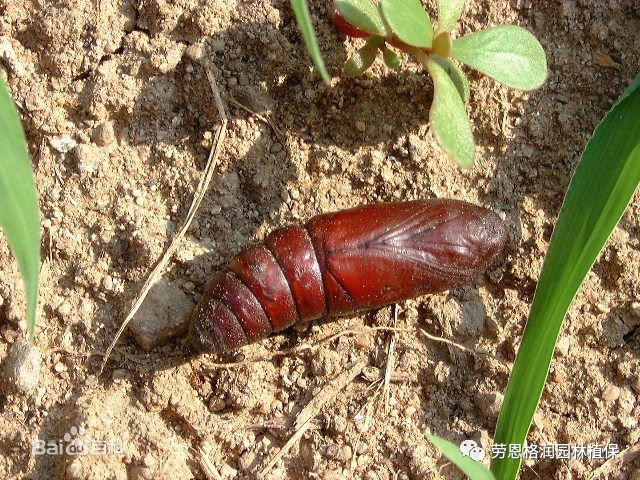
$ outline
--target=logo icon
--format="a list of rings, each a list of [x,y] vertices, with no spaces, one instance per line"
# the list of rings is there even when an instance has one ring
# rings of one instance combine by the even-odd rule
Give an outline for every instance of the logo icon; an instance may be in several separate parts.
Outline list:
[[[84,426],[75,427],[77,426],[73,426],[70,428],[70,432],[65,433],[63,437],[64,441],[66,442],[65,453],[70,456],[85,455],[89,454],[89,445],[79,437],[83,437],[86,433]]]
[[[473,440],[468,440],[462,441],[459,447],[462,455],[469,457],[475,461],[480,461],[484,458],[485,454],[484,449],[480,446]]]
[[[32,451],[34,455],[57,455],[80,456],[92,454],[96,455],[117,454],[124,454],[124,447],[122,441],[118,440],[97,440],[88,437],[85,426],[72,426],[69,431],[64,434],[62,439],[45,441],[44,439],[37,439],[32,442]]]

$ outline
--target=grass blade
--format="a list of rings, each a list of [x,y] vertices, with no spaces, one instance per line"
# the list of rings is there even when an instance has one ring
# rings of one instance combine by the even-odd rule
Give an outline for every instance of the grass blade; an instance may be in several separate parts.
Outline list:
[[[526,30],[516,25],[505,25],[491,28],[460,37],[453,40],[453,57],[504,84],[520,90],[531,90],[537,88],[543,84],[547,77],[547,64],[545,52],[535,36]]]
[[[443,150],[463,167],[472,167],[474,162],[475,147],[470,123],[466,112],[464,103],[458,89],[445,69],[430,56],[424,63],[434,83],[434,94],[429,117],[437,140]]]
[[[3,80],[0,77],[0,226],[4,231],[19,266],[25,287],[27,304],[26,316],[30,338],[33,340],[35,329],[40,257],[40,225],[39,206],[24,134],[17,112]]]
[[[548,249],[523,337],[508,385],[495,434],[494,444],[523,444],[542,393],[550,365],[557,338],[562,326],[564,317],[580,286],[632,198],[640,182],[640,75],[602,120],[587,145],[570,184]],[[498,480],[516,479],[520,466],[520,459],[495,458],[490,467]]]
[[[331,84],[331,78],[325,66],[313,26],[308,5],[306,0],[291,0],[291,4],[300,30],[307,49],[316,69],[325,83],[330,86]]]
[[[495,480],[495,478],[489,469],[488,469],[481,463],[463,455],[460,450],[460,447],[446,440],[434,435],[428,435],[428,440],[432,443],[442,452],[444,456],[456,465],[464,473],[472,480]]]

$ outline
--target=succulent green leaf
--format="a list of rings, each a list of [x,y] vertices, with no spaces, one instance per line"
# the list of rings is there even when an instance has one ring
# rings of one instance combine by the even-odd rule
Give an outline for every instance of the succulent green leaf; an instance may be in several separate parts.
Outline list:
[[[468,79],[460,67],[455,63],[449,59],[446,59],[432,54],[431,58],[442,67],[449,76],[456,87],[465,104],[468,102],[470,95],[470,88]]]
[[[585,278],[637,190],[640,179],[640,74],[630,88],[626,90],[596,129],[586,146],[570,183],[551,238],[520,347],[512,371],[497,424],[494,443],[523,445],[543,391],[555,347],[566,313]],[[494,458],[490,469],[499,480],[512,480],[517,478],[520,465],[519,458]]]
[[[385,39],[382,37],[374,35],[375,36],[371,36],[366,39],[366,44],[370,47],[374,48],[375,49],[381,48],[385,43]]]
[[[310,56],[318,72],[325,83],[330,86],[331,84],[331,78],[326,69],[314,30],[307,2],[306,0],[291,0],[291,5],[304,41]]]
[[[344,67],[344,72],[346,76],[350,77],[359,75],[366,71],[374,62],[377,54],[378,49],[373,48],[366,46],[355,52],[352,56],[346,63]]]
[[[500,82],[511,87],[522,90],[530,90],[540,87],[547,78],[547,64],[545,52],[536,38],[528,31],[518,26],[509,25],[494,27],[467,35],[453,40],[453,56],[465,64],[482,72]]]
[[[475,147],[471,127],[462,98],[451,78],[442,66],[431,58],[426,58],[425,65],[433,80],[434,88],[433,100],[430,111],[430,119],[436,139],[445,152],[455,160],[463,167],[471,167],[474,162]]]
[[[424,48],[430,48],[433,40],[433,27],[428,14],[424,9],[419,0],[383,0],[381,4],[381,8],[384,18],[391,29],[400,40],[409,45]]]
[[[383,59],[386,66],[391,69],[395,69],[399,67],[401,63],[401,59],[398,54],[391,50],[385,45],[382,49],[383,55]]]
[[[35,330],[40,260],[40,218],[38,201],[24,134],[17,112],[3,80],[0,77],[0,224],[7,238],[19,266],[26,292],[27,307],[26,316],[30,338],[33,339]]]
[[[441,31],[447,31],[449,32],[453,30],[461,15],[467,0],[439,0],[438,17],[438,29]]]
[[[378,7],[372,0],[335,0],[334,3],[340,14],[352,25],[366,32],[376,35],[384,36],[388,35],[387,27]]]
[[[495,478],[489,469],[479,462],[474,460],[469,457],[462,454],[459,446],[437,436],[433,435],[427,435],[428,440],[440,450],[446,458],[455,464],[464,473],[472,480],[495,480]]]

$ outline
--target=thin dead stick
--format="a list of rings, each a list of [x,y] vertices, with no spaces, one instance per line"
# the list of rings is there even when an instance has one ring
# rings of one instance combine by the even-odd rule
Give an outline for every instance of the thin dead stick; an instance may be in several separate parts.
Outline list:
[[[158,261],[143,286],[131,309],[123,321],[114,339],[108,348],[100,368],[99,375],[102,373],[111,352],[126,327],[144,301],[149,291],[160,276],[167,263],[180,244],[182,239],[189,227],[207,191],[217,163],[226,136],[228,120],[216,81],[210,64],[205,60],[204,65],[221,121],[216,133],[212,148],[208,158],[204,173],[196,189],[192,203],[182,226],[162,256]]]
[[[609,473],[617,466],[627,463],[633,462],[636,458],[640,457],[640,444],[636,444],[624,450],[618,455],[608,460],[591,473],[590,480],[594,480],[600,477],[604,474]]]
[[[470,353],[474,355],[478,353],[462,345],[442,337],[433,336],[427,332],[423,329],[419,328],[418,331],[426,337],[431,340],[438,342],[444,343],[448,345],[452,346],[466,352]]]
[[[211,450],[210,449],[209,445],[204,442],[200,445],[194,450],[196,458],[203,472],[207,478],[207,480],[223,480],[222,477],[213,463],[204,447],[207,447],[207,450]]]
[[[360,374],[367,363],[366,359],[361,359],[352,364],[345,370],[337,376],[325,384],[321,391],[302,409],[298,415],[294,424],[295,432],[292,436],[285,444],[260,472],[259,476],[264,477],[273,467],[297,442],[307,430],[313,419],[322,409],[324,405],[330,401],[335,399],[337,395],[344,387],[350,383]]]
[[[281,137],[281,139],[286,139],[285,135],[276,125],[273,121],[266,117],[254,111],[231,97],[226,97],[226,100],[230,103],[247,112],[253,115],[271,128],[272,128],[275,133]]]
[[[274,358],[291,355],[303,352],[313,351],[319,348],[323,345],[343,336],[349,335],[366,334],[372,334],[381,331],[390,331],[406,333],[417,333],[418,329],[385,327],[369,327],[361,329],[347,329],[319,340],[313,345],[306,344],[289,349],[273,352],[267,355],[259,357],[236,362],[220,363],[211,362],[200,360],[203,366],[211,370],[222,368],[228,368],[226,369],[237,368],[246,365],[256,363],[270,361]]]
[[[432,341],[441,342],[455,347],[475,355],[480,353],[445,338],[431,335],[421,328],[407,328],[385,327],[368,327],[360,329],[347,329],[319,340],[313,345],[305,344],[289,349],[277,351],[271,353],[267,355],[235,362],[221,363],[210,362],[205,360],[200,360],[201,364],[206,368],[212,370],[223,368],[229,369],[236,368],[246,365],[256,363],[270,361],[274,358],[296,354],[309,351],[313,351],[319,348],[323,345],[343,336],[349,335],[368,334],[372,334],[383,331],[402,333],[421,333]]]
[[[383,396],[385,413],[389,413],[390,384],[395,362],[396,333],[392,333],[387,354],[387,361],[383,385]],[[393,327],[395,328],[397,324],[397,304],[393,304]]]

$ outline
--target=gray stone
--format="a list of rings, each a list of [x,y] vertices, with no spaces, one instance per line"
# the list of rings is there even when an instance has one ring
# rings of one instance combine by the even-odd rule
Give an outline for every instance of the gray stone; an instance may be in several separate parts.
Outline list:
[[[167,341],[171,338],[185,333],[187,329],[190,315],[195,306],[193,301],[175,284],[171,284],[165,279],[160,279],[151,289],[145,301],[129,324],[129,329],[141,347],[148,350]]]
[[[494,419],[498,417],[503,400],[503,395],[498,392],[494,393],[487,393],[477,394],[475,397],[475,402],[478,407],[487,418]]]
[[[97,145],[101,146],[105,146],[116,145],[117,143],[114,125],[114,122],[108,121],[97,126],[94,130],[92,134],[92,139]]]
[[[6,390],[10,393],[27,393],[36,387],[39,381],[41,366],[41,353],[37,348],[24,339],[18,339],[11,347],[3,364],[2,373],[2,381]]]

